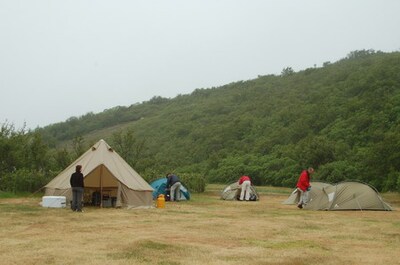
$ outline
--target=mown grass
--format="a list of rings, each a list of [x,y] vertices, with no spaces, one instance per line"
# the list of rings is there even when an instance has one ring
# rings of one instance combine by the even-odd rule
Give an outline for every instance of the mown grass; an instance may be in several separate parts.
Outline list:
[[[391,212],[357,211],[333,212],[300,210],[295,207],[281,204],[290,193],[291,189],[267,187],[257,187],[261,192],[260,201],[254,202],[222,201],[218,196],[225,185],[208,185],[205,193],[192,195],[192,201],[167,203],[165,209],[142,209],[134,210],[86,207],[83,214],[75,213],[67,209],[50,209],[39,207],[40,198],[32,197],[0,198],[0,264],[28,265],[35,264],[157,264],[161,265],[194,264],[283,264],[398,264],[398,255],[393,253],[400,253],[400,213],[396,211]],[[390,194],[387,201],[397,208],[400,194]]]
[[[19,213],[17,212],[30,213],[39,212],[43,209],[41,209],[35,206],[10,204],[0,204],[0,212],[5,213]]]
[[[179,264],[172,259],[177,256],[188,254],[189,249],[185,249],[179,246],[174,246],[164,243],[157,242],[150,240],[142,240],[134,243],[130,246],[126,248],[119,252],[109,255],[111,259],[120,260],[126,260],[126,259],[142,263],[165,264]],[[163,256],[164,260],[160,261],[159,259],[159,255]],[[158,255],[154,255],[155,252]]]
[[[253,241],[248,241],[248,244],[268,249],[277,249],[281,250],[290,249],[294,249],[313,248],[318,249],[322,251],[328,251],[329,249],[322,246],[314,242],[307,240],[293,240],[278,242],[272,242],[268,240],[251,240]]]

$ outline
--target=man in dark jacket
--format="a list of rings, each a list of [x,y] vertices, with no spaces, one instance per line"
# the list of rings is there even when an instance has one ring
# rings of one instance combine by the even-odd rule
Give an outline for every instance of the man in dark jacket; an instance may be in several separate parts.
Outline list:
[[[72,205],[71,207],[73,211],[82,212],[82,202],[84,187],[84,180],[83,175],[81,172],[82,167],[81,165],[77,165],[76,167],[76,171],[71,175],[70,182],[72,189]]]
[[[181,189],[181,183],[179,177],[173,174],[169,173],[166,175],[167,181],[166,187],[170,190],[170,201],[175,201],[173,200],[179,201],[181,196],[180,187]],[[176,192],[176,196],[175,198],[175,194]]]

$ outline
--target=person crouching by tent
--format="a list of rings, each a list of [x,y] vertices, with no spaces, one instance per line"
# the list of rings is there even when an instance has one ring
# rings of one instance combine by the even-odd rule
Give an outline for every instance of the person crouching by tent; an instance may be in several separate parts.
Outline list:
[[[171,173],[168,173],[166,176],[167,180],[166,189],[170,191],[170,201],[179,201],[181,196],[181,192],[180,191],[181,187],[181,183],[179,177]]]
[[[311,174],[315,173],[314,172],[314,169],[311,167],[310,166],[307,170],[303,170],[300,175],[296,186],[298,191],[299,193],[300,191],[300,198],[297,207],[301,209],[304,207],[302,206],[307,205],[309,192],[311,188],[310,184],[310,180]]]
[[[73,211],[82,212],[82,201],[84,189],[84,178],[82,172],[81,174],[82,166],[78,164],[75,168],[75,172],[71,175],[70,180],[70,184],[72,188],[72,204],[71,208]]]
[[[239,200],[242,201],[244,199],[249,202],[251,190],[251,180],[249,176],[245,176],[245,175],[239,179],[238,184],[240,185],[241,189],[240,197]]]

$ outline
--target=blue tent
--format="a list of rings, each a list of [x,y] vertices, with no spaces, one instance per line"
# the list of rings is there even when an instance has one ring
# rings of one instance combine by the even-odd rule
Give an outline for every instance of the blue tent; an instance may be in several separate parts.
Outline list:
[[[153,194],[153,199],[155,199],[161,194],[166,194],[166,190],[167,178],[164,177],[156,180],[149,184],[151,185],[151,186],[154,190],[152,196]],[[180,200],[189,200],[190,198],[190,194],[187,188],[182,184],[180,189],[181,193],[181,197]]]

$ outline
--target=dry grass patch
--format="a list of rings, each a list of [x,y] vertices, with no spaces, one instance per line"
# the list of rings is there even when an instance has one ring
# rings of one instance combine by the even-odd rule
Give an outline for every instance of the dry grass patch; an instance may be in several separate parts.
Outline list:
[[[399,211],[387,212],[358,211],[340,212],[310,211],[300,210],[293,206],[280,204],[290,194],[290,189],[261,187],[261,200],[257,202],[220,201],[219,195],[224,185],[210,185],[204,194],[193,194],[193,199],[187,202],[167,203],[165,209],[146,209],[135,210],[86,208],[83,214],[73,212],[67,209],[48,209],[40,207],[38,198],[0,199],[0,264],[30,265],[35,264],[108,264],[112,265],[127,264],[255,264],[364,264],[398,264],[398,254],[400,250],[400,215]],[[400,205],[400,194],[389,194],[386,200],[396,208]]]

